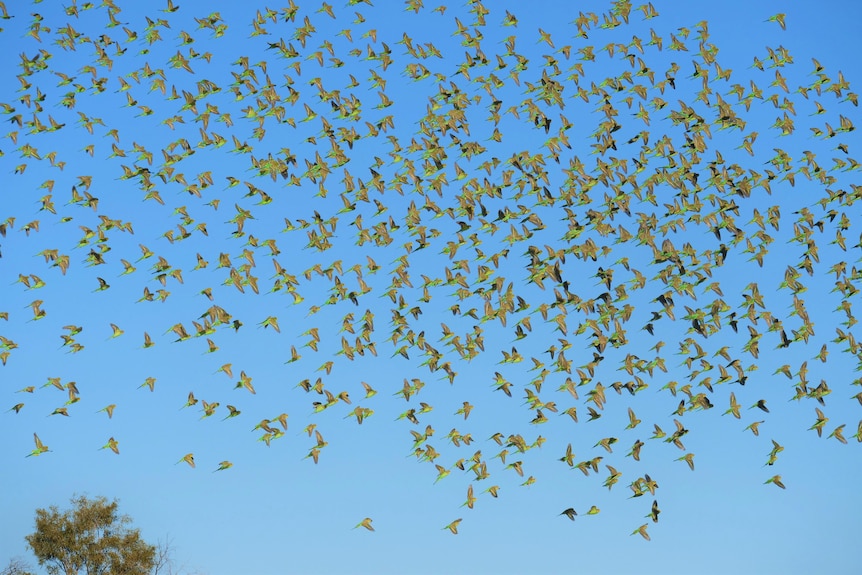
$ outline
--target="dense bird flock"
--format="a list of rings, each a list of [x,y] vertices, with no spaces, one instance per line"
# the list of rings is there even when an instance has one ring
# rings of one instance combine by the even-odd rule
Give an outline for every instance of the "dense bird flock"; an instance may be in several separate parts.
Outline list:
[[[785,418],[830,442],[862,443],[862,421],[846,418],[848,404],[862,403],[862,345],[854,337],[860,280],[859,171],[854,129],[857,95],[840,70],[782,47],[783,13],[761,23],[767,47],[743,61],[724,59],[705,21],[668,29],[655,7],[618,0],[590,10],[543,16],[525,5],[424,6],[422,1],[291,2],[284,8],[233,6],[229,14],[169,1],[165,8],[73,1],[2,5],[3,42],[21,56],[3,65],[3,203],[0,207],[0,267],[7,282],[0,300],[0,356],[4,369],[26,365],[25,382],[4,377],[0,391],[17,422],[16,452],[49,458],[59,449],[100,449],[130,458],[115,422],[145,408],[156,426],[181,418],[200,426],[228,425],[256,450],[298,443],[310,467],[327,457],[328,437],[348,426],[359,439],[372,425],[392,429],[409,457],[428,469],[429,482],[462,482],[467,499],[452,504],[451,534],[484,504],[504,504],[506,491],[541,484],[551,468],[580,484],[611,489],[641,505],[648,519],[631,533],[645,537],[660,513],[661,470],[710,458],[685,446],[707,419],[728,430],[728,441],[763,444],[765,483],[792,490],[793,477],[781,474],[782,438],[772,433],[772,419]],[[178,436],[163,463],[227,471],[236,453],[205,461],[193,454],[200,440]],[[560,516],[579,521],[600,512],[585,487]],[[79,420],[103,430],[99,444],[76,440]],[[78,367],[108,364],[110,373]],[[370,516],[355,525],[374,531]]]

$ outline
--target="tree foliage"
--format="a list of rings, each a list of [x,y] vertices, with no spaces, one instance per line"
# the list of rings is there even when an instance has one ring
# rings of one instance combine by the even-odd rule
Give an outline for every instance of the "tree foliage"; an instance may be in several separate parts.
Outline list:
[[[117,500],[109,502],[105,497],[90,499],[82,495],[71,498],[72,509],[61,511],[54,505],[47,509],[36,509],[35,532],[25,537],[40,565],[45,566],[49,575],[145,575],[153,569],[156,558],[156,547],[142,540],[139,530],[131,528],[131,518],[126,515],[119,515]]]

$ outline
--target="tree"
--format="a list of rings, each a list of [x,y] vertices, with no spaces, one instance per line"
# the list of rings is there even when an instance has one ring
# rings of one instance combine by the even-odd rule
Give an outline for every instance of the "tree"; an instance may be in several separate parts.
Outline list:
[[[200,571],[191,571],[184,565],[177,566],[174,557],[175,550],[173,540],[170,536],[166,536],[164,540],[159,540],[156,545],[155,557],[151,575],[201,575]]]
[[[167,536],[164,541],[159,541],[156,546],[152,571],[152,575],[174,575],[173,547],[172,540]]]
[[[0,575],[33,575],[30,570],[30,565],[21,559],[19,558],[14,558],[9,561],[9,564],[0,571]]]
[[[126,515],[119,516],[117,500],[110,502],[104,497],[89,499],[84,495],[72,497],[73,508],[62,512],[56,506],[36,511],[35,532],[25,537],[37,558],[40,566],[45,565],[49,575],[76,575],[80,573],[88,575],[145,575],[153,569],[155,562],[156,547],[142,541],[139,530],[130,528],[131,518]]]

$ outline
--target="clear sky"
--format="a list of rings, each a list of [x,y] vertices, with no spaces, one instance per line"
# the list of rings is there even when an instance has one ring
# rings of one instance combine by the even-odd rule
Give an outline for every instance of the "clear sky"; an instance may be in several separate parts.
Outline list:
[[[862,10],[856,2],[577,2],[476,2],[438,7],[435,2],[291,2],[288,6],[182,0],[173,5],[118,1],[111,3],[7,2],[2,27],[0,178],[0,426],[2,470],[0,565],[17,556],[35,563],[25,544],[38,507],[65,506],[73,493],[117,498],[148,541],[171,539],[176,563],[185,573],[855,573],[860,568],[855,534],[862,514],[859,380],[860,198],[856,38]],[[48,451],[33,457],[34,432]],[[375,531],[356,526],[369,517]]]

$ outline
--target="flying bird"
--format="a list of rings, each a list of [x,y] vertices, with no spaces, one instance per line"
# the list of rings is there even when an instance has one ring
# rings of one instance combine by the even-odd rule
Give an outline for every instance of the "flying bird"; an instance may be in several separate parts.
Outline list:
[[[115,437],[110,437],[107,443],[99,449],[109,449],[115,453],[115,454],[119,454],[118,441],[113,438]]]
[[[645,539],[650,542],[650,537],[647,531],[648,524],[643,524],[638,528],[631,533],[631,535],[638,534],[639,534]]]
[[[778,13],[768,18],[767,22],[774,22],[778,23],[782,30],[786,30],[786,23],[785,21],[786,17],[786,13]]]
[[[785,485],[783,484],[781,479],[781,475],[776,475],[766,480],[764,483],[767,484],[771,483],[781,488],[782,489],[786,489]]]
[[[359,523],[353,528],[355,529],[361,527],[363,527],[369,531],[376,531],[372,525],[372,518],[366,517]]]
[[[183,462],[187,463],[190,467],[194,468],[195,466],[194,455],[191,453],[189,453],[185,455],[176,463],[178,464]]]
[[[444,531],[446,529],[450,530],[451,533],[457,535],[458,533],[458,526],[462,520],[463,519],[459,518],[450,523],[444,527],[443,526]]]
[[[33,435],[34,438],[35,448],[27,457],[34,456],[38,456],[46,452],[50,451],[48,447],[43,444],[40,439],[35,432]]]

